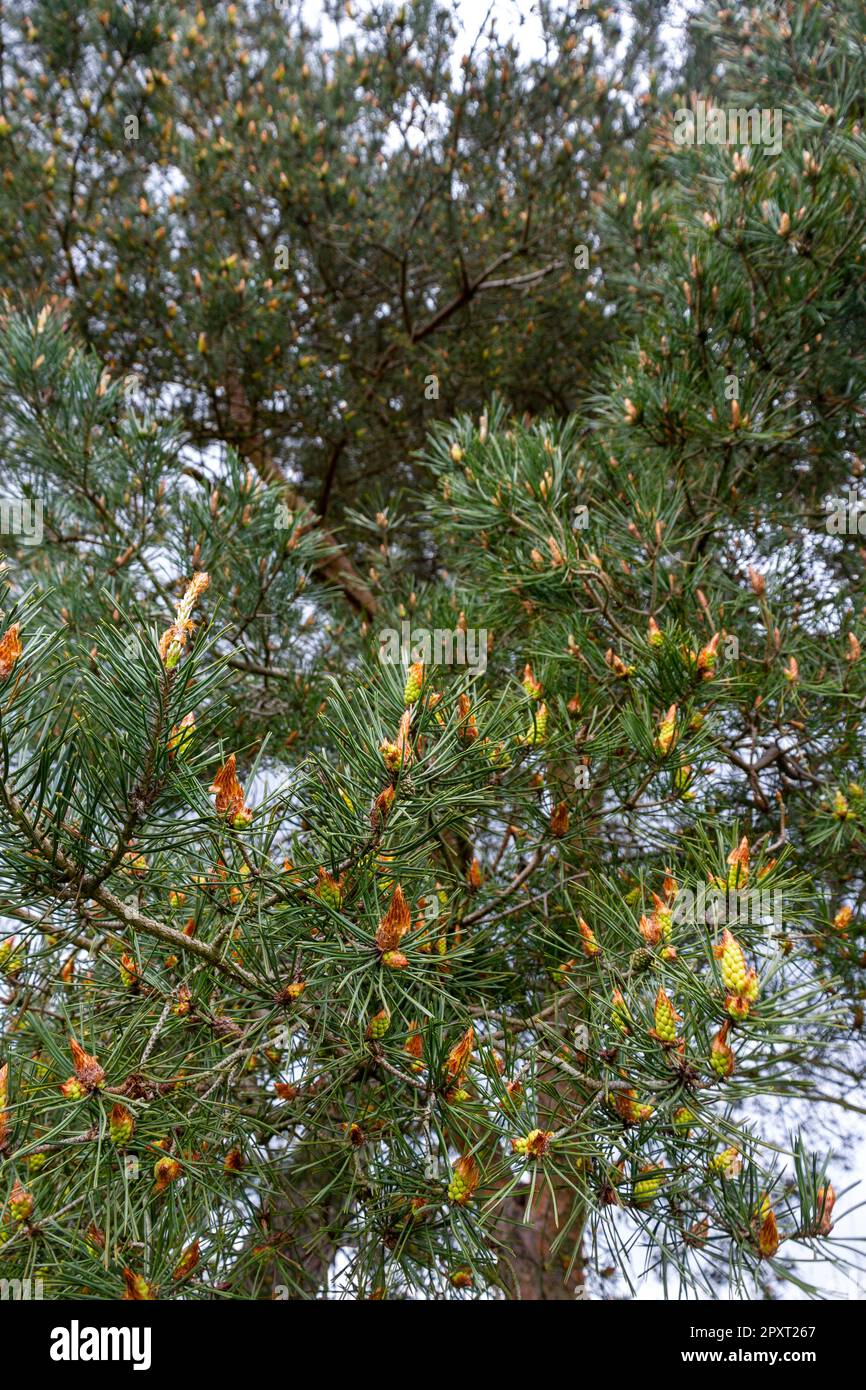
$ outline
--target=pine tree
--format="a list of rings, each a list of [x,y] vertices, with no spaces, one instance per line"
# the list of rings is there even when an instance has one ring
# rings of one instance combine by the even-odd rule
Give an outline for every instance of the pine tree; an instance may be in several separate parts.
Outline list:
[[[42,0],[6,17],[0,133],[0,243],[7,287],[29,295],[49,290],[67,299],[77,329],[117,375],[134,373],[167,419],[181,414],[187,436],[200,449],[229,444],[264,477],[282,481],[290,507],[351,526],[346,506],[400,469],[405,477],[428,424],[502,391],[519,410],[572,409],[586,388],[591,364],[609,329],[584,273],[574,275],[575,248],[589,250],[592,199],[644,112],[626,100],[651,61],[659,20],[655,0],[630,4],[639,38],[615,65],[609,57],[622,35],[623,12],[541,6],[546,47],[542,58],[522,59],[515,39],[469,34],[464,64],[451,63],[458,32],[450,8],[432,2],[365,4],[363,15],[345,20],[342,4],[324,6],[340,37],[329,43],[309,26],[310,7],[270,0],[211,7],[155,2],[85,6],[74,0]],[[361,608],[374,606],[367,585],[334,560],[325,569]]]
[[[647,99],[648,122],[596,199],[593,240],[604,272],[595,303],[608,345],[577,415],[548,400],[536,417],[503,380],[484,406],[434,420],[412,465],[415,493],[355,503],[352,556],[286,496],[285,477],[262,464],[277,442],[195,457],[186,409],[171,420],[155,355],[149,403],[126,371],[150,351],[144,294],[125,361],[85,326],[93,289],[67,303],[9,304],[0,329],[0,432],[18,509],[9,513],[0,641],[0,963],[4,991],[0,1051],[0,1261],[7,1277],[41,1277],[51,1298],[569,1298],[629,1287],[637,1248],[672,1295],[809,1286],[802,1259],[849,1260],[832,1227],[844,1206],[842,1161],[768,1126],[769,1105],[795,1130],[798,1098],[825,1098],[862,1017],[863,637],[857,593],[863,555],[854,535],[827,530],[827,502],[859,477],[864,396],[862,312],[862,47],[856,3],[750,11],[735,5],[700,18],[693,70],[710,41],[723,59],[716,103],[785,109],[783,149],[678,146],[671,132],[687,99],[676,85]],[[195,55],[208,17],[185,24],[181,49]],[[347,602],[349,563],[373,602]],[[63,45],[43,11],[35,43]],[[185,352],[199,331],[192,308],[183,310]],[[235,361],[230,333],[220,349],[222,380]],[[823,44],[830,7],[838,43],[831,60]],[[399,72],[392,29],[382,63]],[[464,350],[482,359],[488,332]]]

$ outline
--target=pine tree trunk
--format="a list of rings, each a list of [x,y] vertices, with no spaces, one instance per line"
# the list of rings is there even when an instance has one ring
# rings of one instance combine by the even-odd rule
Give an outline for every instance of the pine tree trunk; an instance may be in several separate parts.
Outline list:
[[[552,1246],[563,1224],[568,1222],[574,1194],[565,1188],[557,1191],[558,1227],[553,1202],[546,1184],[539,1184],[536,1188],[531,1217],[528,1223],[523,1223],[526,1194],[515,1194],[505,1206],[500,1237],[509,1249],[513,1289],[510,1297],[520,1301],[569,1301],[574,1299],[585,1278],[583,1262],[579,1254],[569,1274],[568,1269],[574,1245],[579,1239],[579,1228],[575,1225],[572,1235],[555,1254]]]

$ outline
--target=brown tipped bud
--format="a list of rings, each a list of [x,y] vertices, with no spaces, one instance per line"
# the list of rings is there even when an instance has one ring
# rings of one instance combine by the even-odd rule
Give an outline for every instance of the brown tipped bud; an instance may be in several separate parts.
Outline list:
[[[122,1147],[128,1143],[134,1131],[134,1118],[130,1111],[120,1103],[114,1103],[109,1118],[109,1136],[112,1143],[118,1147]]]
[[[384,829],[395,797],[395,788],[389,784],[375,799],[370,814],[370,821],[371,827],[375,832]]]
[[[714,1038],[711,1045],[710,1062],[711,1068],[717,1077],[724,1079],[728,1077],[733,1073],[735,1066],[735,1060],[733,1050],[727,1042],[727,1038],[730,1025],[727,1020]]]
[[[182,1175],[181,1163],[165,1154],[157,1160],[154,1166],[155,1186],[155,1192],[162,1192]]]
[[[677,706],[672,704],[659,726],[655,742],[656,749],[662,756],[666,756],[676,741],[677,735]]]
[[[24,1189],[16,1176],[8,1202],[9,1210],[14,1220],[20,1223],[27,1221],[32,1212],[34,1203],[32,1195]]]
[[[11,672],[22,653],[22,646],[20,640],[20,625],[16,623],[7,629],[0,640],[0,680],[5,679]]]
[[[92,1091],[103,1087],[105,1079],[105,1072],[94,1056],[87,1053],[74,1038],[70,1038],[70,1045],[76,1077],[85,1091]]]
[[[417,1073],[423,1070],[423,1038],[416,1020],[412,1020],[409,1024],[408,1036],[404,1045],[404,1051],[410,1059],[410,1070]]]
[[[376,933],[375,942],[377,948],[381,954],[396,951],[402,938],[411,927],[411,914],[400,884],[397,884],[387,911],[380,920]]]
[[[778,1252],[780,1240],[775,1214],[771,1207],[763,1217],[758,1236],[758,1248],[761,1258],[770,1259]]]
[[[200,1262],[200,1242],[197,1237],[194,1242],[185,1249],[172,1274],[172,1280],[176,1282],[188,1277]]]
[[[475,1041],[474,1027],[470,1024],[460,1041],[451,1048],[446,1059],[444,1073],[447,1080],[455,1085],[461,1081],[468,1067]]]
[[[836,1199],[836,1195],[832,1186],[828,1184],[826,1188],[820,1187],[817,1192],[817,1207],[818,1229],[819,1234],[823,1236],[829,1235],[833,1229],[832,1214]]]
[[[7,1108],[8,1096],[8,1064],[4,1063],[0,1068],[0,1154],[4,1149],[8,1142],[10,1130],[10,1116]]]
[[[480,1172],[474,1157],[470,1155],[464,1155],[455,1164],[448,1190],[448,1198],[457,1205],[464,1206],[470,1201],[480,1181]]]
[[[126,1266],[123,1271],[123,1277],[125,1285],[125,1290],[122,1301],[151,1301],[156,1299],[157,1295],[155,1286],[151,1285],[142,1275],[136,1274]]]

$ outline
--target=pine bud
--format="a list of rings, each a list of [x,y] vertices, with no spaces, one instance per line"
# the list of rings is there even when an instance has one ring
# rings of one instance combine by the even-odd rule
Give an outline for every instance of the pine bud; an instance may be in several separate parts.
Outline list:
[[[408,707],[414,705],[420,697],[423,682],[424,670],[423,662],[410,664],[404,690],[404,705]]]
[[[410,1059],[410,1071],[417,1073],[424,1070],[423,1057],[423,1038],[416,1020],[412,1020],[409,1024],[408,1035],[404,1047],[404,1051]]]
[[[758,1250],[761,1258],[768,1259],[773,1257],[779,1249],[780,1241],[775,1214],[770,1207],[762,1219],[758,1236]]]
[[[525,1097],[523,1084],[519,1079],[515,1079],[506,1083],[505,1088],[506,1094],[501,1103],[503,1108],[515,1111],[520,1110],[524,1103]]]
[[[664,645],[665,638],[655,619],[651,616],[648,623],[647,638],[649,645],[655,648],[659,648]]]
[[[566,802],[560,802],[554,808],[550,817],[550,826],[551,834],[556,838],[562,838],[567,834],[569,827],[569,812]]]
[[[318,870],[317,883],[314,891],[316,896],[325,904],[335,909],[339,909],[342,903],[343,877],[337,881],[321,866]]]
[[[110,1140],[116,1147],[124,1147],[129,1141],[134,1131],[134,1118],[130,1111],[120,1103],[115,1103],[111,1110],[109,1120],[109,1134]]]
[[[657,993],[654,1011],[654,1036],[665,1045],[673,1045],[677,1040],[676,1028],[680,1017],[676,1012],[670,999],[664,989],[660,987]]]
[[[852,919],[853,913],[853,909],[848,905],[844,905],[835,915],[833,919],[833,925],[835,929],[841,932],[846,931]]]
[[[750,855],[748,838],[744,836],[737,847],[728,855],[727,860],[728,867],[727,884],[728,888],[743,888],[747,883],[749,875],[749,863]]]
[[[366,1037],[370,1040],[379,1040],[385,1036],[389,1030],[391,1021],[391,1015],[389,1010],[384,1006],[380,1011],[373,1016],[368,1023],[366,1033]]]
[[[709,1233],[709,1223],[705,1217],[699,1221],[692,1223],[687,1232],[684,1233],[684,1242],[690,1246],[700,1248],[706,1244]]]
[[[148,868],[148,863],[146,856],[134,850],[130,850],[125,853],[122,858],[122,866],[124,871],[137,878],[142,878],[146,875]]]
[[[655,742],[656,749],[662,756],[666,756],[676,740],[677,732],[676,724],[677,718],[677,706],[673,704],[660,724],[658,730]]]
[[[523,688],[530,698],[536,700],[540,699],[542,692],[542,686],[534,677],[532,670],[531,664],[527,662],[525,666],[522,682]]]
[[[176,606],[176,615],[174,623],[162,634],[159,645],[160,656],[166,669],[171,671],[177,666],[187,642],[189,636],[195,628],[191,615],[201,595],[209,586],[209,575],[204,572],[197,572],[186,587],[183,597]]]
[[[178,1179],[182,1173],[181,1163],[167,1155],[162,1155],[156,1162],[154,1166],[155,1186],[154,1191],[163,1192],[170,1184]]]
[[[464,1206],[470,1201],[480,1181],[480,1173],[477,1163],[472,1155],[464,1155],[456,1162],[448,1188],[448,1198],[457,1205]]]
[[[8,1064],[4,1063],[0,1068],[0,1155],[8,1144],[10,1125],[10,1117],[7,1109],[8,1097]]]
[[[545,703],[541,703],[537,708],[534,719],[522,741],[525,746],[536,746],[544,743],[546,738],[548,718],[548,711]]]
[[[453,1272],[449,1277],[451,1285],[456,1289],[461,1290],[471,1288],[473,1284],[473,1277],[471,1272],[467,1269],[461,1269]]]
[[[512,1139],[512,1152],[531,1158],[540,1159],[544,1157],[549,1149],[553,1135],[553,1131],[545,1131],[537,1128],[530,1131],[525,1137]]]
[[[411,915],[401,885],[397,884],[387,911],[380,920],[375,937],[376,947],[382,956],[389,953],[398,953],[397,949],[402,938],[411,927]]]
[[[6,679],[23,652],[20,640],[20,625],[16,623],[9,627],[0,639],[0,680]]]
[[[695,1114],[686,1106],[681,1106],[674,1111],[672,1117],[672,1121],[675,1132],[682,1138],[688,1138],[691,1132],[691,1127],[695,1120]]]
[[[853,814],[850,809],[847,798],[841,790],[837,790],[834,796],[833,807],[833,813],[836,818],[843,820],[852,818]]]
[[[747,969],[743,950],[729,930],[725,927],[720,942],[713,949],[714,956],[720,961],[721,978],[725,987],[732,995],[743,995],[747,981]]]
[[[654,1112],[654,1107],[638,1101],[635,1090],[629,1089],[609,1093],[607,1100],[609,1106],[625,1124],[640,1124],[649,1120]]]
[[[637,1206],[645,1206],[651,1203],[663,1185],[665,1178],[665,1169],[651,1165],[642,1165],[640,1170],[643,1175],[634,1186],[633,1201]]]
[[[383,740],[380,744],[380,751],[386,768],[393,773],[398,773],[403,766],[407,766],[413,761],[413,754],[410,741],[410,730],[412,714],[411,709],[406,709],[401,717],[395,741]]]
[[[583,952],[587,957],[591,958],[599,955],[601,948],[592,930],[581,915],[578,920],[578,928],[581,938],[581,948]]]
[[[712,1157],[709,1163],[709,1171],[711,1175],[717,1175],[728,1180],[735,1178],[742,1170],[742,1159],[738,1149],[733,1145],[727,1147]]]
[[[92,1091],[104,1087],[105,1072],[94,1056],[87,1053],[74,1038],[70,1038],[70,1049],[72,1053],[74,1067],[77,1079],[85,1091]]]
[[[32,1195],[24,1189],[16,1176],[9,1199],[9,1210],[14,1220],[20,1223],[25,1222],[31,1214],[34,1203]]]
[[[836,1195],[831,1184],[826,1187],[817,1188],[817,1199],[818,1233],[823,1236],[829,1235],[833,1229],[832,1214],[836,1199]]]
[[[19,948],[16,950],[16,938],[11,938],[0,944],[0,973],[6,975],[10,980],[14,980],[23,970],[25,963],[25,958],[23,950]]]
[[[445,1062],[444,1073],[446,1080],[456,1085],[460,1083],[468,1067],[475,1042],[474,1027],[470,1024],[457,1044],[452,1047],[448,1054]]]
[[[717,650],[720,634],[715,633],[708,644],[703,647],[697,657],[697,669],[705,681],[711,679],[714,673],[717,660]]]
[[[619,988],[615,988],[612,995],[611,1018],[615,1025],[624,1036],[630,1033],[631,1016],[625,999]]]
[[[194,738],[196,726],[194,713],[189,713],[181,719],[180,723],[172,727],[167,746],[170,759],[183,756],[189,748]]]
[[[458,736],[463,743],[471,743],[479,736],[475,718],[471,713],[471,703],[468,695],[461,693],[458,697],[457,705],[458,725]]]
[[[188,1015],[191,1009],[192,993],[191,987],[185,981],[179,985],[177,992],[177,998],[172,1011],[176,1017],[184,1017]]]
[[[185,1249],[172,1274],[172,1280],[176,1282],[188,1277],[199,1263],[200,1255],[200,1242],[197,1237],[194,1242]]]
[[[717,1077],[724,1079],[731,1076],[734,1070],[735,1062],[733,1050],[727,1042],[727,1037],[730,1024],[726,1021],[712,1041],[710,1057],[710,1067]]]
[[[375,831],[380,831],[384,829],[395,797],[395,788],[390,784],[375,798],[370,815],[371,828]]]
[[[123,1271],[123,1276],[126,1289],[121,1301],[152,1301],[156,1299],[156,1288],[147,1281],[142,1275],[136,1274],[126,1266]]]
[[[139,981],[138,968],[134,958],[124,952],[121,956],[118,967],[121,984],[125,989],[131,989],[138,985]]]
[[[660,897],[657,893],[653,892],[654,911],[653,916],[658,925],[662,940],[669,941],[672,933],[673,919],[672,913],[665,900]]]
[[[613,652],[612,648],[608,648],[605,654],[604,661],[618,678],[626,679],[635,673],[636,669],[634,665],[627,665],[619,655]]]
[[[225,817],[235,829],[244,829],[252,820],[253,814],[251,809],[245,805],[244,791],[238,780],[236,772],[236,755],[232,753],[216,775],[210,789],[215,794],[215,809],[218,815]]]
[[[98,1259],[105,1248],[105,1236],[103,1231],[91,1222],[86,1231],[84,1237],[85,1244],[89,1252]]]
[[[639,921],[639,931],[647,945],[651,947],[656,945],[660,942],[662,934],[660,925],[657,915],[654,913],[649,916],[642,914]]]

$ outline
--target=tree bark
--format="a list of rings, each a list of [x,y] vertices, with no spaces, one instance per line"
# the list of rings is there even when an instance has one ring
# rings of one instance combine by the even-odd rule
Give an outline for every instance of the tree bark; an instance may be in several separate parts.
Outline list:
[[[569,1189],[560,1188],[557,1192],[558,1215],[546,1183],[538,1183],[536,1189],[530,1220],[524,1224],[527,1193],[514,1194],[504,1207],[498,1234],[504,1245],[509,1249],[514,1287],[513,1298],[520,1301],[572,1301],[586,1280],[583,1261],[579,1254],[569,1274],[568,1267],[573,1251],[573,1243],[567,1240],[561,1251],[553,1252],[552,1247],[557,1236],[569,1219],[574,1195]],[[575,1223],[573,1242],[580,1240],[579,1229]]]

